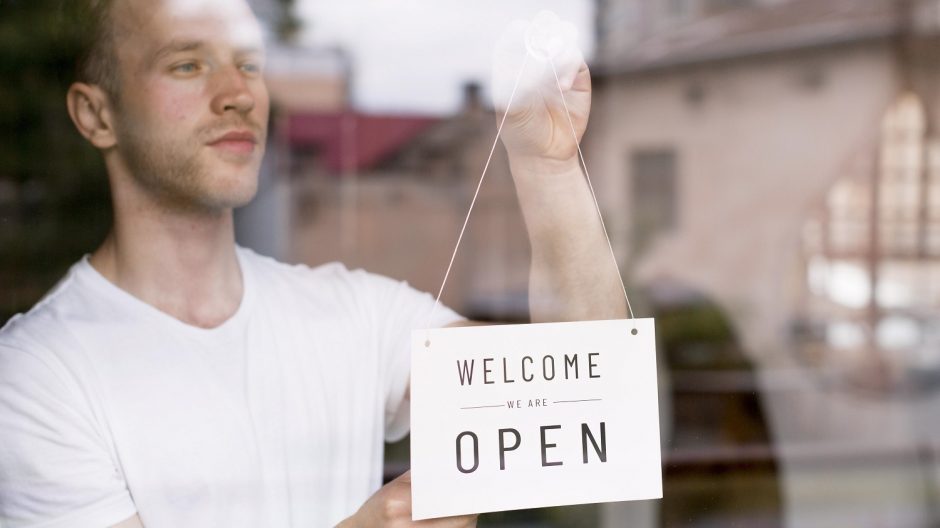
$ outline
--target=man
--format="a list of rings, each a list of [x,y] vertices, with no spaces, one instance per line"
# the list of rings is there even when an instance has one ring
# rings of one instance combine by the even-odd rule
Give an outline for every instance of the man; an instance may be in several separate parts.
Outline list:
[[[398,438],[407,430],[408,335],[429,314],[434,300],[392,280],[332,264],[315,269],[284,265],[234,245],[232,210],[252,198],[265,142],[268,96],[261,76],[264,57],[259,24],[243,0],[90,0],[93,41],[67,97],[68,110],[79,132],[103,155],[113,196],[114,226],[102,245],[72,268],[64,279],[29,313],[13,318],[0,333],[0,526],[84,527],[283,526],[410,526],[410,480],[407,474],[379,490],[383,435]],[[578,168],[576,145],[559,99],[537,97],[514,109],[503,133],[532,245],[532,318],[537,320],[623,317],[625,310],[613,267],[598,266],[609,258],[589,192]],[[591,82],[583,66],[566,94],[579,136],[586,126]],[[423,522],[421,526],[473,526],[474,516]],[[439,308],[432,325],[461,324],[459,315]]]

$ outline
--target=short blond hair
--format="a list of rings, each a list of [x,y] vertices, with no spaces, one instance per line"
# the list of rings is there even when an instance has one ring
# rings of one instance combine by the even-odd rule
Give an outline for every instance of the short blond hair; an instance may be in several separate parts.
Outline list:
[[[76,79],[80,82],[98,85],[115,101],[119,100],[119,86],[120,82],[115,45],[115,33],[112,17],[112,0],[79,0],[79,19],[80,47],[76,67]]]

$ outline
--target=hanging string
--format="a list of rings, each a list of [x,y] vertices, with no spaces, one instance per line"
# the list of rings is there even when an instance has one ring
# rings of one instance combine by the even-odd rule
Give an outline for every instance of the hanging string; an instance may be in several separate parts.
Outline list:
[[[439,305],[442,294],[452,268],[456,255],[469,221],[473,209],[478,197],[487,171],[495,151],[500,135],[502,129],[508,116],[510,108],[526,66],[528,62],[528,55],[527,53],[517,76],[506,107],[506,110],[500,122],[480,178],[472,199],[461,229],[441,285],[436,297],[435,302],[429,314],[424,328],[429,330],[431,321],[435,312]],[[428,343],[426,340],[426,347]]]
[[[430,323],[439,305],[442,294],[455,260],[456,255],[460,245],[491,161],[503,127],[507,118],[520,81],[528,61],[527,53],[517,77],[506,106],[506,110],[500,122],[491,148],[462,226],[441,285],[425,324],[425,329],[430,329]],[[607,244],[619,279],[630,317],[634,322],[633,333],[636,335],[635,318],[615,254],[588,171],[567,104],[553,60],[549,57],[549,62],[553,73],[578,152],[581,167],[583,167],[584,173]],[[430,346],[430,339],[426,337],[425,346]]]

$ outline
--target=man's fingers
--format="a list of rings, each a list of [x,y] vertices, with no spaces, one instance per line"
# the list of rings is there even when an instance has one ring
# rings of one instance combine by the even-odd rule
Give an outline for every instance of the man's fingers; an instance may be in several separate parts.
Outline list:
[[[384,513],[383,517],[388,521],[395,520],[411,520],[412,512],[411,483],[410,471],[401,475],[387,484],[383,489],[385,493],[383,504]]]
[[[587,64],[583,63],[582,64],[574,80],[572,87],[572,91],[591,92],[591,76]]]
[[[572,23],[558,19],[557,15],[543,10],[532,20],[515,20],[507,26],[494,47],[491,91],[497,115],[508,110],[511,115],[524,111],[532,105],[540,105],[546,100],[558,102],[558,84],[562,86],[562,91],[590,91],[590,83],[583,57],[577,43],[577,31]],[[509,108],[510,97],[514,108]]]
[[[457,516],[423,520],[414,522],[414,526],[422,528],[468,528],[477,526],[478,515],[467,515],[465,516]]]
[[[386,512],[391,517],[411,519],[411,471],[409,470],[391,481],[387,486],[396,489],[396,496],[386,504]],[[413,522],[414,526],[429,528],[467,528],[476,526],[478,515],[466,515]]]

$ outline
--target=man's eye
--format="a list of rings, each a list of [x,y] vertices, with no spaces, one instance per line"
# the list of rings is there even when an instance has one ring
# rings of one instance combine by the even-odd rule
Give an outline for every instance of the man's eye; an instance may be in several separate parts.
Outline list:
[[[187,62],[172,66],[172,70],[174,73],[187,74],[196,73],[199,69],[199,65],[194,62]]]
[[[240,66],[243,71],[250,74],[257,74],[261,72],[261,65],[257,63],[252,63],[244,63]]]

